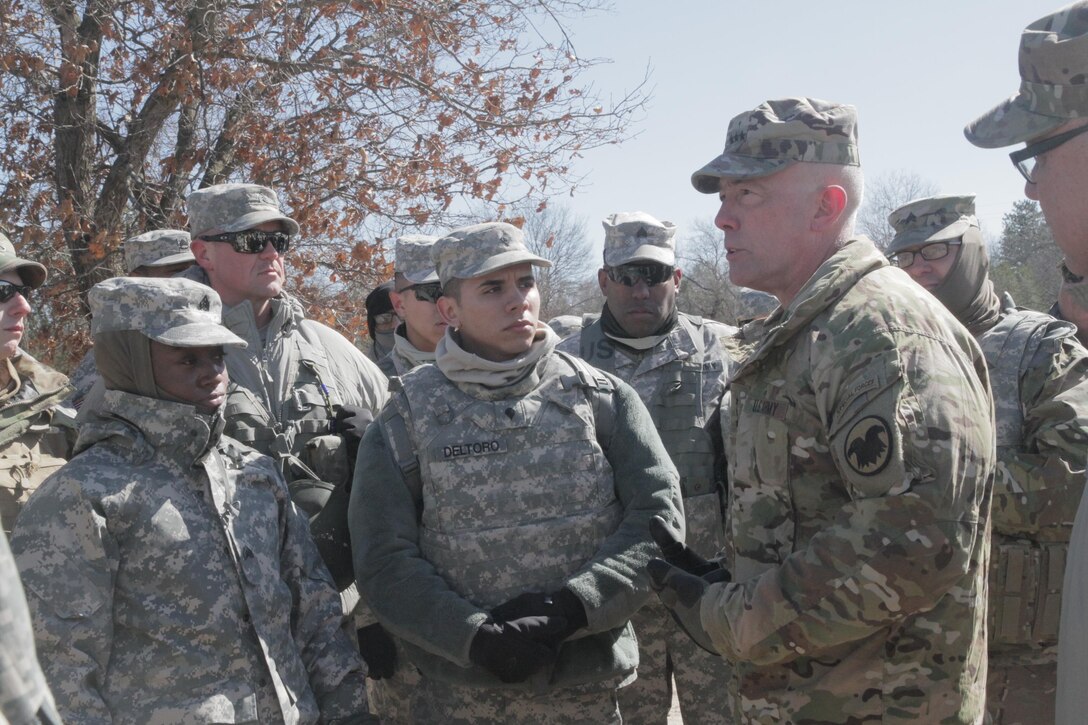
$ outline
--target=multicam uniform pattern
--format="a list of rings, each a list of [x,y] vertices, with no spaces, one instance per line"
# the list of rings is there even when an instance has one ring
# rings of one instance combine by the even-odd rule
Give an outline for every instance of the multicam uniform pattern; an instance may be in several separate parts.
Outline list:
[[[1042,314],[1005,306],[998,324],[978,337],[988,364],[994,396],[998,453],[991,517],[993,529],[990,584],[989,677],[987,708],[996,722],[1008,725],[1052,720],[1055,696],[1058,630],[1064,568],[1073,521],[1084,489],[1088,436],[1088,352],[1075,340],[1073,326]]]
[[[190,406],[110,390],[82,427],[75,458],[45,482],[23,512],[12,542],[33,616],[39,654],[67,723],[332,723],[342,719],[367,722],[363,663],[340,627],[342,615],[336,592],[309,534],[305,518],[297,511],[272,460],[223,436],[220,418],[199,415]]]
[[[628,619],[648,596],[644,567],[652,553],[647,521],[656,514],[683,530],[677,478],[642,403],[627,385],[554,352],[539,362],[540,382],[521,394],[482,400],[459,389],[434,366],[421,366],[392,383],[399,390],[362,442],[359,460],[367,460],[367,476],[356,475],[349,511],[356,570],[363,594],[387,629],[403,640],[424,677],[413,701],[413,718],[421,722],[536,722],[541,713],[550,713],[546,722],[616,722],[614,689],[633,675],[638,652]],[[493,607],[524,591],[552,591],[565,585],[584,604],[589,626],[564,642],[554,666],[522,683],[504,686],[495,675],[469,662],[471,641]]]
[[[40,483],[63,465],[69,454],[75,438],[74,420],[65,412],[58,409],[58,405],[71,390],[64,375],[43,365],[22,352],[12,358],[10,369],[17,388],[5,396],[0,396],[0,517],[4,532],[10,534],[22,507]]]
[[[737,332],[730,326],[678,312],[677,326],[653,348],[640,352],[614,343],[603,331],[599,316],[585,316],[581,330],[575,330],[558,347],[623,380],[634,388],[648,408],[656,428],[679,473],[684,503],[688,545],[708,556],[722,551],[725,539],[725,464],[721,449],[720,403],[730,360],[720,340]],[[638,679],[619,691],[620,709],[625,723],[663,723],[672,704],[672,678],[676,683],[683,716],[692,723],[730,722],[725,684],[731,677],[727,659],[714,657],[702,650],[679,628],[657,598],[652,596],[632,618],[639,644]]]
[[[728,427],[732,583],[711,585],[700,603],[700,621],[717,649],[736,663],[731,692],[738,723],[881,722],[976,723],[982,720],[986,664],[985,630],[988,517],[994,458],[993,430],[985,364],[977,344],[937,301],[889,263],[868,239],[849,241],[818,269],[788,308],[769,317],[754,351],[741,363],[730,386],[732,423]]]

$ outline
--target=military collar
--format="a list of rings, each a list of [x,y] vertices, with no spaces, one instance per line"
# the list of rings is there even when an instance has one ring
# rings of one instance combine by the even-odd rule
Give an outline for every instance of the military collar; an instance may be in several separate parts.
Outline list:
[[[99,430],[98,435],[81,429],[79,445],[80,449],[118,433],[117,424],[126,424],[137,431],[142,439],[153,448],[156,453],[171,459],[188,468],[200,462],[219,441],[223,428],[222,414],[210,415],[198,413],[194,406],[115,390],[105,390],[101,403],[87,422],[88,427]]]

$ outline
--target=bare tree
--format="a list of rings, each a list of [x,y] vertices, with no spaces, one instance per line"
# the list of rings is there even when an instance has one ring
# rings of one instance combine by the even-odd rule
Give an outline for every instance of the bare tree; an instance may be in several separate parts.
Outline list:
[[[938,193],[937,185],[920,177],[917,173],[900,170],[896,170],[866,180],[863,204],[859,212],[857,222],[857,230],[872,239],[880,249],[885,249],[894,236],[894,231],[887,220],[890,213],[907,202],[917,199],[932,196]]]
[[[684,271],[678,305],[682,311],[715,320],[732,324],[736,319],[738,288],[730,282],[722,234],[711,222],[700,219],[694,223],[691,231],[682,237],[678,246],[678,266]]]
[[[550,205],[527,214],[517,214],[513,221],[522,225],[528,248],[535,254],[551,261],[552,267],[538,269],[536,273],[541,297],[541,319],[547,320],[560,315],[579,314],[585,310],[585,285],[593,276],[595,270],[588,241],[585,218],[574,213],[569,207]]]

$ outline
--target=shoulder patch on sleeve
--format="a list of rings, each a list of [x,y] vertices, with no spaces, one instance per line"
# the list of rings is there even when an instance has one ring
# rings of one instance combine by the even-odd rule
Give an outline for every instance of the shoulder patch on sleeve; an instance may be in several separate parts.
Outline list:
[[[867,416],[853,425],[844,438],[844,457],[850,467],[857,473],[864,476],[871,476],[881,472],[888,464],[892,457],[893,436],[888,422],[878,416]]]

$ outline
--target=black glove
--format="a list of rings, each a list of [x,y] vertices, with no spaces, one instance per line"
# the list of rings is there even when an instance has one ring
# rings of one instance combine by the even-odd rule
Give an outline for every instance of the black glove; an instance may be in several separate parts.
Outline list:
[[[660,516],[653,516],[649,524],[650,533],[660,549],[665,561],[689,574],[707,579],[713,582],[730,581],[731,577],[719,562],[705,559],[678,539]]]
[[[569,589],[565,587],[551,594],[539,592],[525,592],[494,608],[491,612],[496,622],[505,622],[533,616],[548,617],[561,617],[566,620],[566,627],[547,643],[555,648],[564,640],[579,629],[588,625],[587,616],[582,602]]]
[[[368,426],[374,419],[373,411],[362,406],[344,404],[339,408],[330,424],[330,432],[341,434],[347,446],[348,460],[353,467],[357,455],[360,442]]]
[[[472,662],[494,674],[504,683],[522,682],[544,667],[551,664],[556,656],[555,650],[544,643],[552,639],[568,625],[563,617],[526,617],[506,622],[483,624],[477,632],[470,645],[469,657]]]
[[[357,631],[359,650],[368,667],[367,678],[378,680],[391,677],[394,673],[396,664],[396,647],[394,641],[379,623],[375,623],[362,628]]]
[[[651,586],[680,628],[700,647],[714,656],[722,656],[716,650],[710,637],[701,624],[701,599],[709,585],[703,578],[690,574],[664,560],[655,558],[650,560],[647,567],[650,577]]]

